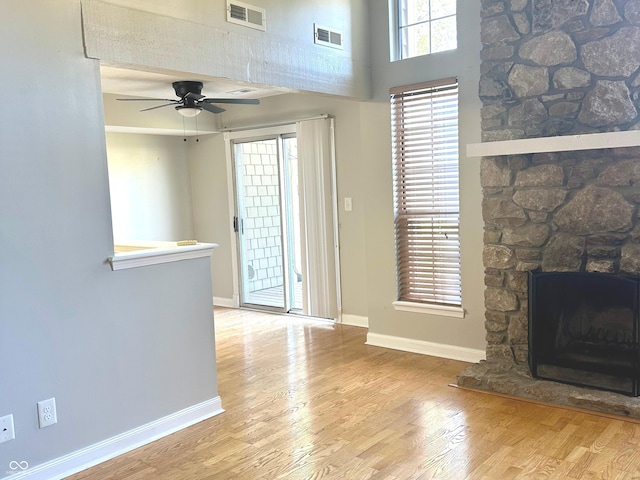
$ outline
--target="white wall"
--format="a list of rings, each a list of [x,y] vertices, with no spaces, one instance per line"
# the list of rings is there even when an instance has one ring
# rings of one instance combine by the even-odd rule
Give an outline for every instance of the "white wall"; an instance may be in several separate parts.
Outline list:
[[[114,242],[117,244],[127,240],[165,240],[174,241],[193,238],[194,234],[192,218],[191,182],[188,158],[188,145],[183,138],[175,136],[140,134],[107,133],[107,150]]]
[[[0,89],[19,101],[6,102],[0,116],[0,416],[14,414],[16,439],[0,445],[0,477],[8,476],[10,461],[26,461],[33,467],[217,396],[209,262],[207,258],[114,272],[105,260],[113,254],[113,246],[104,127],[98,63],[83,56],[80,3],[75,0],[35,0],[28,2],[0,2],[0,41],[6,46],[0,54],[3,67]],[[38,430],[35,402],[52,397],[57,399],[58,424]]]

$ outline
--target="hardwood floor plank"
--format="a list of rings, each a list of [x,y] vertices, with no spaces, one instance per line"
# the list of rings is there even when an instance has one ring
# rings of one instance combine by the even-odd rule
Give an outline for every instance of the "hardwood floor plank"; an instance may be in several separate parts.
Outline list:
[[[315,480],[405,480],[608,479],[621,480],[640,479],[640,424],[448,386],[466,363],[364,345],[367,330],[300,318],[229,309],[215,309],[216,347],[219,391],[226,412],[71,477],[72,480],[254,480],[258,479]]]

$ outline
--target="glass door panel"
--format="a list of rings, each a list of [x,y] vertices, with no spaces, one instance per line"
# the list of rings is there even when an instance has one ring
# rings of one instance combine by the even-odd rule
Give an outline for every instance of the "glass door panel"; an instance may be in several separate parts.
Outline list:
[[[234,152],[236,172],[237,204],[238,217],[234,221],[239,240],[241,280],[241,305],[266,307],[283,311],[287,310],[283,248],[283,237],[281,217],[281,192],[279,174],[280,170],[277,139],[234,143]]]
[[[283,137],[283,145],[284,195],[286,208],[282,211],[286,230],[287,266],[288,280],[288,297],[290,301],[290,311],[302,312],[303,308],[302,294],[303,290],[303,282],[301,258],[300,215],[300,200],[298,186],[298,171],[297,138],[293,136]]]

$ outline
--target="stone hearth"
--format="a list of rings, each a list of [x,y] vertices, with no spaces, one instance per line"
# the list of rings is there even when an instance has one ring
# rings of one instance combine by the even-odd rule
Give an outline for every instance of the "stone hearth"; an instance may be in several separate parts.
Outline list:
[[[564,405],[571,407],[591,410],[604,413],[636,418],[640,418],[640,400],[636,397],[631,397],[615,393],[568,385],[556,382],[533,379],[530,374],[527,366],[509,364],[502,362],[488,361],[472,365],[460,374],[457,382],[459,386],[489,391],[539,401]]]
[[[485,289],[487,361],[469,368],[457,379],[460,385],[640,418],[640,399],[532,379],[527,368],[528,340],[527,271],[601,272],[613,275],[640,274],[640,222],[638,216],[640,196],[640,147],[489,157],[482,158],[481,177],[483,193]],[[483,0],[481,33],[483,45],[479,94],[483,103],[482,116],[483,142],[639,129],[640,67],[640,0]]]

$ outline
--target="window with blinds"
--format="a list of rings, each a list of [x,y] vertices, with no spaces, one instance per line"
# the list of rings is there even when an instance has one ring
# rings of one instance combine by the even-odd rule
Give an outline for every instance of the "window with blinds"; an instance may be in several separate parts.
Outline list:
[[[457,79],[452,78],[441,81],[395,88],[390,90],[392,117],[392,139],[393,151],[398,300],[402,301],[449,306],[461,306],[461,289],[459,223],[458,97]]]

